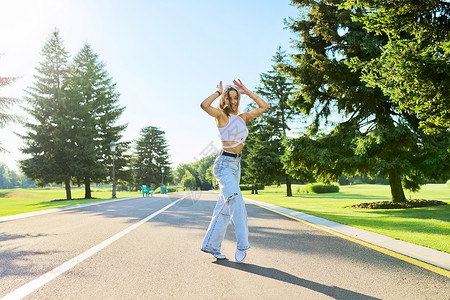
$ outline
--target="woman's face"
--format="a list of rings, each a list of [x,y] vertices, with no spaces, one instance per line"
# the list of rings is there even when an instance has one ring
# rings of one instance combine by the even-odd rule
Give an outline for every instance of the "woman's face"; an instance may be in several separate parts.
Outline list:
[[[236,112],[238,111],[239,103],[239,96],[237,92],[233,89],[232,88],[226,96],[227,105],[228,104],[232,111],[232,112]]]

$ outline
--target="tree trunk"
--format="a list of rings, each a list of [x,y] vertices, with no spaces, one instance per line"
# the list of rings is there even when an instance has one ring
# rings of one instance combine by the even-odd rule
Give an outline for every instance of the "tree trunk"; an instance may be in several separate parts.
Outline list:
[[[90,184],[90,178],[85,177],[84,181],[85,189],[85,199],[92,199]]]
[[[66,197],[67,200],[72,200],[71,195],[70,179],[66,179],[68,180],[65,180]]]
[[[287,196],[290,197],[292,196],[292,192],[291,181],[288,175],[286,178],[286,180]]]
[[[394,202],[398,202],[396,203],[402,202],[406,202],[406,197],[405,197],[402,185],[401,180],[400,174],[396,171],[392,169],[389,173],[389,181],[391,190],[392,200]]]
[[[258,194],[258,191],[257,186],[258,185],[254,184],[252,186],[252,194]]]

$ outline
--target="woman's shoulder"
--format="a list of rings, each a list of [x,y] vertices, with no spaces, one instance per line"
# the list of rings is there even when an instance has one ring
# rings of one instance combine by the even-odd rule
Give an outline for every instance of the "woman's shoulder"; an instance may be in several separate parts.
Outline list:
[[[224,110],[220,109],[219,108],[220,113],[216,119],[224,119],[228,120],[229,116],[226,114]]]
[[[247,112],[243,112],[245,113],[240,113],[238,116],[245,122],[247,122],[247,114],[248,116]]]
[[[220,115],[216,118],[215,118],[217,126],[220,128],[221,128],[225,127],[228,123],[229,117],[223,110],[219,110],[221,111]]]

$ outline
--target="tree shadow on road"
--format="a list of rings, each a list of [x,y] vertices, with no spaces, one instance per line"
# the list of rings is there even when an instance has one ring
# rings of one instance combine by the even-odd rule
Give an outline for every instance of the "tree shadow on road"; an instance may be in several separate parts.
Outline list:
[[[35,266],[36,257],[41,256],[48,256],[54,254],[58,252],[52,251],[24,251],[17,248],[12,249],[4,250],[0,253],[0,280],[7,277],[22,276],[34,276],[40,274],[39,270],[36,269]]]
[[[239,264],[226,260],[218,260],[212,263],[214,264],[238,270],[273,279],[303,287],[328,296],[338,299],[380,299],[362,294],[357,292],[334,286],[330,286],[319,283],[298,277],[280,270],[251,264]]]

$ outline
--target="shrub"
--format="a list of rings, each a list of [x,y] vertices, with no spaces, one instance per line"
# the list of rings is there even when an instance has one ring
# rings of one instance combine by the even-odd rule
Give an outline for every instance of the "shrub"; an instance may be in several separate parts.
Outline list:
[[[308,184],[306,187],[306,192],[309,193],[335,193],[339,192],[339,186],[334,184],[327,184],[316,183],[312,184]]]
[[[167,186],[168,188],[168,193],[176,192],[176,187],[174,186]],[[161,190],[161,189],[160,185],[159,187],[155,188],[153,194],[159,194]]]

